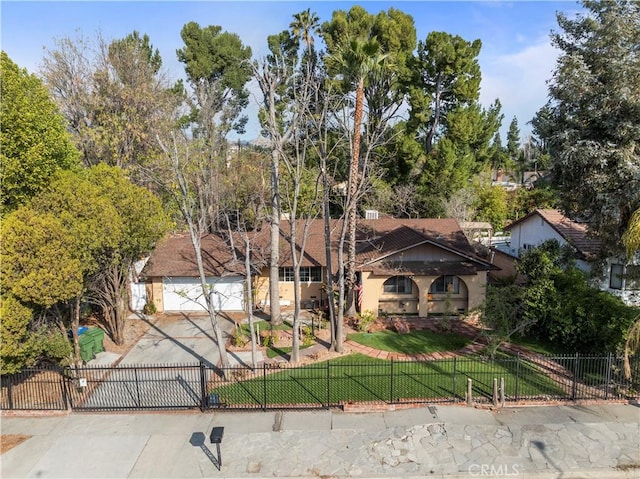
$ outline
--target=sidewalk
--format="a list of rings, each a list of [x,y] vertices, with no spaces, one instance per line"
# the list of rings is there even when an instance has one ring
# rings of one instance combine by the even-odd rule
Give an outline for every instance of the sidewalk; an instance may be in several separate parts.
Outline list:
[[[609,404],[590,406],[546,406],[504,409],[493,411],[456,406],[437,406],[380,413],[348,413],[333,410],[323,411],[93,414],[75,413],[67,415],[42,417],[1,417],[1,434],[24,434],[32,437],[1,456],[1,478],[143,478],[340,477],[434,477],[443,478],[500,476],[526,478],[640,478],[640,407],[633,405]],[[216,446],[209,443],[209,433],[217,425],[225,428],[221,446],[222,466],[218,471]]]

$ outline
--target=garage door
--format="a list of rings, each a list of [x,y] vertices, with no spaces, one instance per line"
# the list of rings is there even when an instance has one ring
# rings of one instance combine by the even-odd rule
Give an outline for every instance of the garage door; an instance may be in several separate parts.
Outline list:
[[[165,277],[163,281],[163,295],[164,311],[206,311],[206,301],[199,281],[193,278],[177,277]],[[220,311],[244,311],[244,279],[240,277],[225,277],[223,278],[207,278],[207,284],[212,289],[216,303],[214,307]]]

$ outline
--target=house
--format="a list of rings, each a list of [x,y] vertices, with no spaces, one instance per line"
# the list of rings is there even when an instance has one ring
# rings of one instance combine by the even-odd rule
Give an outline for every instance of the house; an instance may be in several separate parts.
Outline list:
[[[481,304],[484,298],[488,271],[499,269],[477,256],[456,219],[407,219],[379,218],[358,220],[356,261],[359,280],[359,307],[361,311],[369,310],[382,314],[411,314],[423,316],[430,314],[465,312]],[[149,296],[154,302],[158,311],[183,311],[204,310],[204,301],[191,243],[188,235],[175,235],[159,244],[142,273],[149,283]],[[207,279],[218,299],[220,310],[243,310],[245,305],[243,241],[238,238],[223,238],[217,235],[208,235],[201,241]],[[325,305],[327,301],[324,221],[315,219],[309,227],[304,254],[300,259],[300,300],[303,307],[310,308]],[[252,262],[255,268],[252,287],[254,304],[262,308],[270,305],[268,257],[269,232],[266,228],[252,235]],[[279,280],[279,302],[285,308],[294,302],[293,264],[288,237],[291,224],[284,220],[281,225]],[[338,232],[341,224],[338,220],[331,220],[332,272],[337,272]],[[297,231],[303,231],[301,221]]]
[[[565,216],[560,211],[553,209],[537,209],[522,218],[512,223],[505,228],[511,235],[509,241],[499,248],[516,259],[522,251],[538,246],[546,241],[555,239],[562,245],[568,244],[572,246],[575,252],[577,266],[587,273],[592,273],[591,283],[600,290],[607,291],[621,298],[627,305],[640,305],[640,280],[633,280],[640,276],[638,262],[628,265],[624,257],[612,257],[600,262],[602,269],[598,271],[592,271],[600,249],[600,241],[589,236],[586,224],[573,221]]]
[[[140,275],[147,282],[147,301],[152,300],[158,312],[179,312],[183,311],[196,312],[203,312],[207,311],[206,300],[203,294],[193,246],[189,234],[178,234],[167,237],[156,246]],[[226,311],[245,311],[245,277],[242,257],[235,257],[232,250],[224,239],[217,235],[206,235],[201,240],[201,249],[206,281],[214,295],[216,308]]]
[[[553,209],[536,209],[520,219],[515,221],[506,227],[505,231],[510,232],[510,240],[504,246],[503,251],[516,258],[524,251],[534,248],[549,240],[555,240],[562,245],[568,244],[572,246],[576,254],[577,267],[588,273],[591,267],[589,260],[595,259],[601,243],[596,239],[588,237],[586,224],[573,221],[563,215],[560,211]]]

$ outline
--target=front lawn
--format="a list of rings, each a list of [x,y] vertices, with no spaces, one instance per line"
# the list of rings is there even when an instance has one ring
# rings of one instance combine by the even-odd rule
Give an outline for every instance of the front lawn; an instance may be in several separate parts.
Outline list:
[[[456,351],[463,348],[471,342],[470,338],[448,333],[436,333],[427,330],[413,331],[409,333],[399,333],[387,330],[371,333],[352,333],[347,336],[348,339],[363,345],[384,351],[408,354],[415,354],[450,351]]]
[[[362,355],[350,355],[332,360],[300,367],[289,368],[285,365],[279,365],[278,369],[257,370],[230,384],[221,384],[213,389],[227,405],[328,404],[338,405],[341,401],[388,401],[399,402],[419,399],[431,401],[464,401],[468,378],[472,379],[474,398],[483,401],[491,401],[494,379],[505,378],[505,391],[508,396],[519,398],[537,396],[562,397],[565,393],[553,380],[541,372],[530,362],[513,358],[487,360],[471,357],[416,362],[388,361],[370,358]]]

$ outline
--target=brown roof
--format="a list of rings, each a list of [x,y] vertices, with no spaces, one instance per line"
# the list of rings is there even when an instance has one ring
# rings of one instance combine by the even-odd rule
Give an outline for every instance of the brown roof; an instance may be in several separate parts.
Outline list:
[[[491,265],[477,257],[455,219],[405,219],[382,218],[375,220],[359,220],[357,232],[357,263],[366,263],[421,244],[428,243],[461,255],[461,261],[475,264],[475,269],[492,269]],[[158,245],[142,273],[146,276],[198,276],[192,244],[188,235],[182,234],[169,237]],[[203,236],[202,249],[206,264],[206,274],[218,276],[244,273],[243,256],[244,243],[240,237],[232,239],[238,260],[234,261],[230,246],[231,242],[215,234]],[[318,219],[311,222],[305,247],[305,253],[301,261],[302,266],[324,266],[326,262],[324,230],[324,220]],[[252,250],[252,261],[267,265],[269,257],[269,226],[251,234]],[[293,266],[288,238],[291,230],[289,221],[282,220],[280,227],[280,266]],[[331,220],[333,270],[337,270],[337,257],[338,241],[342,220]],[[302,237],[304,222],[299,220],[296,224],[299,239]],[[435,267],[423,263],[422,269]]]
[[[587,224],[573,221],[562,214],[559,210],[553,209],[537,209],[524,217],[510,224],[505,229],[509,230],[514,226],[524,221],[532,216],[537,215],[541,217],[563,238],[576,249],[579,253],[585,257],[593,256],[599,251],[601,243],[597,239],[590,237]]]
[[[199,275],[193,246],[189,234],[176,234],[163,239],[156,247],[140,275],[147,277],[172,276],[185,277],[193,277]],[[234,274],[245,274],[243,265],[244,257],[240,252],[236,252],[238,260],[234,260],[231,249],[225,240],[217,235],[210,234],[202,237],[201,242],[201,249],[205,274],[209,276],[226,276]]]
[[[461,276],[466,275],[476,275],[479,269],[477,264],[469,261],[433,261],[429,262],[415,261],[406,261],[402,262],[396,261],[382,261],[361,267],[361,270],[370,271],[374,274],[379,275],[418,276],[430,276],[453,275]]]

